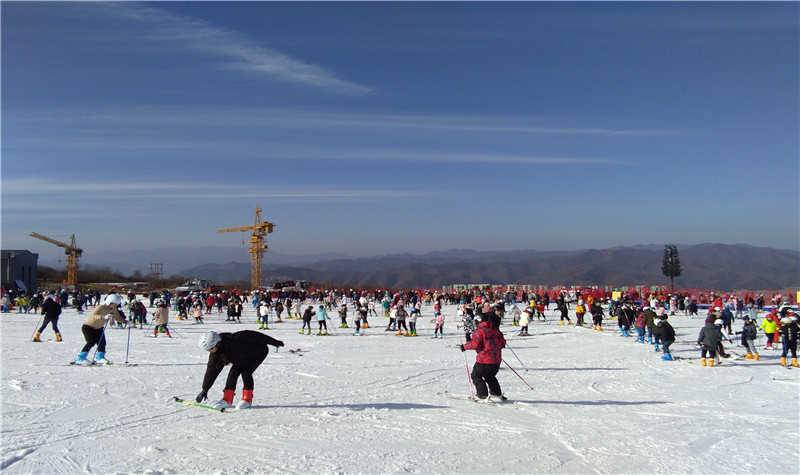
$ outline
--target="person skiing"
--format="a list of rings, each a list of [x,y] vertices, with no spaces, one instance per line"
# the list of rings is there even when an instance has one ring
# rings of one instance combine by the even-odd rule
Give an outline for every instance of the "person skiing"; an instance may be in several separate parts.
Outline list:
[[[102,364],[108,364],[109,362],[106,358],[106,341],[104,330],[107,323],[111,320],[120,323],[126,323],[124,315],[120,312],[117,305],[111,303],[98,306],[88,315],[81,328],[83,334],[86,342],[83,348],[76,357],[74,363],[79,365]],[[87,359],[88,351],[97,344],[97,350],[93,362]]]
[[[409,330],[408,331],[407,336],[411,336],[413,337],[417,336],[416,325],[417,319],[421,314],[421,302],[418,301],[413,307],[408,317]]]
[[[563,327],[564,323],[565,319],[567,325],[571,325],[571,320],[568,315],[569,310],[565,300],[560,297],[557,301],[556,306],[557,304],[557,309],[560,313],[559,325]]]
[[[742,331],[736,333],[741,335],[741,345],[747,348],[747,354],[745,355],[745,359],[754,360],[759,360],[760,356],[755,345],[758,330],[753,319],[748,315],[743,316],[744,322]]]
[[[349,328],[348,324],[347,323],[347,306],[346,304],[343,300],[341,304],[339,307],[338,312],[340,319],[340,324],[339,328]]]
[[[168,327],[169,311],[169,307],[165,301],[159,298],[155,300],[156,308],[153,313],[153,322],[154,326],[153,331],[153,337],[156,338],[159,332],[163,332],[171,339],[171,335]]]
[[[311,319],[316,313],[314,310],[312,305],[309,305],[304,312],[302,317],[303,325],[299,332],[300,334],[304,334],[306,328],[308,328],[308,335],[312,334],[311,333]]]
[[[252,403],[254,386],[253,373],[261,364],[270,352],[268,346],[283,347],[284,343],[265,334],[250,330],[245,330],[234,333],[219,333],[211,331],[201,336],[199,343],[199,347],[209,352],[209,357],[202,385],[202,389],[195,399],[199,404],[207,399],[207,394],[220,373],[226,365],[231,364],[224,388],[222,399],[211,404],[211,406],[219,409],[232,407],[237,383],[240,375],[243,382],[243,389],[241,399],[237,405],[237,409],[243,409],[251,407]]]
[[[603,318],[604,314],[603,309],[599,301],[594,301],[590,308],[590,313],[592,314],[593,322],[593,329],[596,331],[602,331],[602,326]]]
[[[270,311],[270,305],[264,300],[260,300],[257,310],[257,314],[259,323],[258,329],[265,330],[269,329],[268,323],[268,319]]]
[[[531,307],[526,307],[521,313],[519,319],[519,324],[520,330],[518,333],[519,336],[527,336],[529,335],[528,331],[528,327],[530,322],[532,311]]]
[[[324,306],[325,305],[319,305],[317,313],[316,313],[318,325],[318,331],[317,335],[320,336],[324,335],[328,335],[327,320],[331,320],[330,319]]]
[[[646,323],[644,313],[641,311],[636,313],[636,317],[634,321],[634,327],[637,334],[637,342],[644,344],[645,340],[644,341],[645,335]]]
[[[512,326],[519,326],[520,316],[521,318],[521,312],[518,306],[514,304],[511,310],[512,320]]]
[[[654,330],[657,334],[662,346],[663,354],[661,358],[665,361],[671,361],[674,359],[669,349],[669,347],[675,342],[675,333],[674,329],[668,321],[667,315],[665,314],[660,317],[656,322],[656,326]]]
[[[443,312],[439,311],[434,314],[434,333],[433,338],[443,338],[443,333],[444,317]]]
[[[713,323],[707,324],[700,330],[697,341],[697,345],[702,345],[701,354],[701,366],[714,366],[717,355],[717,349],[723,338],[721,328],[723,323],[721,319],[716,319]],[[706,360],[706,355],[710,356],[708,360]]]
[[[771,314],[765,317],[762,321],[760,327],[764,332],[766,336],[766,342],[765,349],[773,350],[773,344],[774,336],[777,331],[778,326],[776,321]]]
[[[396,335],[408,335],[408,328],[406,324],[406,318],[408,315],[404,305],[398,304],[396,308],[396,313],[395,317],[396,321],[397,329]]]
[[[780,331],[782,347],[782,355],[780,361],[781,366],[787,366],[787,356],[791,351],[791,367],[798,367],[797,353],[798,337],[798,330],[800,330],[798,326],[798,319],[796,315],[786,313],[781,320],[781,324]]]
[[[578,301],[576,308],[576,321],[575,326],[583,326],[584,322],[584,316],[586,312],[586,308],[582,299]]]
[[[55,342],[62,342],[62,337],[58,327],[58,320],[62,310],[61,306],[55,299],[55,295],[49,293],[41,307],[41,314],[44,315],[43,321],[38,330],[34,333],[33,342],[41,342],[41,335],[48,325],[51,324],[55,335]]]
[[[477,352],[476,362],[472,368],[471,378],[476,390],[476,395],[479,400],[490,402],[492,396],[504,402],[507,398],[502,394],[502,390],[496,377],[502,361],[502,350],[506,344],[503,334],[488,321],[481,321],[469,341],[458,346],[462,351],[473,350]]]

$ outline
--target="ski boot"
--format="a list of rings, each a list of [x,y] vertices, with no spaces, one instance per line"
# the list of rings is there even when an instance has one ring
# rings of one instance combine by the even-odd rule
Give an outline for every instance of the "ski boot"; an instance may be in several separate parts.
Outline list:
[[[716,362],[714,358],[709,358],[708,361],[708,366],[711,367],[715,366]]]
[[[225,389],[223,392],[223,398],[210,404],[210,406],[219,409],[227,409],[232,407],[235,394],[235,391],[232,389]]]
[[[58,342],[63,342],[61,334],[57,332],[56,334],[55,332],[55,341]]]
[[[362,324],[362,328],[366,328],[364,329],[370,328],[368,323],[366,321]]]
[[[252,405],[253,394],[253,390],[243,390],[241,399],[238,403],[236,407],[238,409],[246,409],[251,407]]]
[[[92,362],[87,359],[88,352],[80,352],[76,357],[74,363],[78,365],[87,366],[92,364]]]
[[[301,329],[297,332],[302,335],[305,333],[305,330],[303,329]]]
[[[754,359],[754,355],[750,352],[748,352],[744,357],[745,359],[750,360]]]
[[[791,366],[796,368],[800,366],[798,363],[798,362],[797,358],[792,358],[791,362]]]
[[[39,331],[36,331],[33,336],[32,342],[41,342],[41,338],[40,340],[41,335]]]
[[[780,360],[780,365],[786,367],[787,365],[787,361],[786,357],[781,357]]]
[[[757,353],[754,354],[752,359],[756,361],[760,360],[760,355]]]
[[[104,365],[112,363],[105,357],[105,352],[100,352],[98,351],[95,356],[94,362],[95,364]]]
[[[559,321],[559,326],[563,326],[564,324],[563,320]]]
[[[353,335],[356,336],[360,336],[360,331],[358,330],[356,330]]]
[[[707,362],[706,358],[701,358],[700,361],[701,362],[701,366],[707,366]]]
[[[664,353],[661,358],[664,361],[673,361],[674,359],[671,353]]]

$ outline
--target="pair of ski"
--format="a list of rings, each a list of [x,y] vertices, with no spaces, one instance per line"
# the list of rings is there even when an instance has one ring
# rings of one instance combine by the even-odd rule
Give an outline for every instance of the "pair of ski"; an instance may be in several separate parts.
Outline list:
[[[177,396],[173,396],[174,401],[187,407],[191,407],[196,408],[203,409],[220,413],[225,412],[226,408],[221,408],[213,406],[209,404],[201,403],[191,400],[186,400],[181,398]]]

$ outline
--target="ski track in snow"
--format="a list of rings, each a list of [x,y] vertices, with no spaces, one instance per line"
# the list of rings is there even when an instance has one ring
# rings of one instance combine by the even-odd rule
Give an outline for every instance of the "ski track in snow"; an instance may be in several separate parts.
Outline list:
[[[743,461],[738,452],[795,454],[770,459],[771,473],[798,473],[798,371],[777,367],[778,353],[762,352],[762,361],[724,360],[722,367],[701,368],[693,342],[703,318],[670,317],[679,337],[672,351],[685,359],[664,363],[651,346],[618,336],[612,327],[599,334],[591,329],[559,326],[551,311],[547,322],[531,322],[529,337],[518,337],[511,325],[501,328],[524,365],[508,350],[503,357],[535,387],[532,392],[504,365],[498,376],[512,404],[480,405],[462,397],[468,389],[462,353],[455,348],[464,338],[455,328],[455,306],[446,306],[445,339],[432,339],[430,318],[418,319],[419,338],[405,338],[384,331],[385,319],[373,317],[366,337],[354,337],[351,329],[332,329],[333,338],[298,335],[299,321],[289,319],[265,332],[304,352],[273,351],[256,373],[254,408],[220,413],[179,406],[170,400],[174,394],[192,399],[199,391],[208,355],[195,346],[198,336],[209,329],[224,331],[255,329],[254,311],[247,307],[241,324],[225,323],[219,314],[211,314],[204,326],[172,320],[174,338],[152,338],[149,330],[131,330],[130,366],[123,365],[127,330],[107,329],[109,357],[117,364],[105,367],[75,367],[67,364],[84,343],[79,329],[84,318],[67,308],[59,322],[66,342],[34,344],[28,340],[38,315],[0,314],[2,337],[2,460],[0,467],[6,473],[219,473],[258,472],[262,473],[533,472],[571,473],[648,472],[746,473],[764,471],[762,464]],[[219,398],[227,370],[220,374],[209,399]],[[738,345],[725,344],[733,354],[744,353]],[[426,318],[433,314],[430,307],[422,308]],[[471,367],[476,353],[466,352]]]

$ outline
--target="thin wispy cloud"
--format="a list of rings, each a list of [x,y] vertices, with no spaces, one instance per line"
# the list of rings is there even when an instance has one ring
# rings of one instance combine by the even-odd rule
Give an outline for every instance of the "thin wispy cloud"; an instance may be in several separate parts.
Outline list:
[[[278,188],[274,191],[253,191],[254,186],[235,184],[188,182],[115,182],[111,181],[93,182],[74,182],[64,183],[52,180],[36,179],[7,179],[3,181],[2,195],[25,197],[25,200],[11,201],[4,199],[2,206],[3,211],[41,211],[57,209],[73,209],[62,201],[54,207],[30,200],[30,196],[51,202],[55,196],[61,200],[73,198],[81,200],[80,206],[96,206],[95,201],[84,201],[93,198],[111,200],[146,199],[197,200],[256,199],[326,200],[337,199],[369,199],[411,197],[430,194],[420,190],[394,190],[359,188],[327,188],[316,186],[303,187],[299,186],[292,189],[282,189]]]
[[[14,121],[23,124],[57,123],[72,127],[122,126],[152,127],[163,131],[164,127],[183,126],[225,128],[248,128],[327,129],[336,128],[359,129],[401,129],[406,130],[481,133],[609,136],[652,136],[681,134],[681,130],[666,128],[641,128],[631,127],[619,128],[603,126],[564,126],[545,122],[553,122],[542,118],[495,117],[491,116],[357,113],[243,107],[233,108],[187,106],[181,107],[144,106],[135,108],[92,110],[72,110],[22,111],[14,116]]]
[[[360,95],[372,93],[374,91],[369,87],[339,78],[333,72],[258,44],[237,32],[218,27],[205,20],[176,14],[163,9],[128,3],[95,4],[117,16],[145,27],[145,37],[150,40],[171,44],[186,49],[194,50],[225,59],[224,66],[229,68],[268,76],[281,81],[315,87],[340,93]]]

